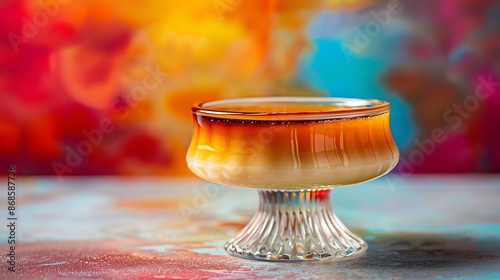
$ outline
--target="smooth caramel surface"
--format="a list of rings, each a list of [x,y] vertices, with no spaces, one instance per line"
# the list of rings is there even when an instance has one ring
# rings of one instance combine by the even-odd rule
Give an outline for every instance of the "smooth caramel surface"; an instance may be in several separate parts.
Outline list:
[[[197,175],[207,180],[229,185],[274,189],[296,189],[330,187],[359,183],[385,174],[396,164],[399,154],[389,130],[388,112],[372,116],[343,119],[290,121],[278,116],[267,121],[238,120],[194,115],[195,124],[192,141],[187,154],[188,167]],[[336,110],[342,107],[312,106],[308,108],[300,107],[300,113],[309,110]],[[296,112],[297,107],[281,107],[284,112]],[[261,112],[263,107],[246,109]]]
[[[333,106],[328,104],[324,104],[320,102],[310,105],[311,104],[299,105],[301,106],[293,105],[288,102],[268,102],[258,106],[251,104],[248,105],[240,103],[236,104],[222,104],[215,106],[211,106],[212,109],[231,111],[236,111],[242,113],[298,113],[321,112],[332,112],[346,110],[352,110],[352,107],[344,106]]]

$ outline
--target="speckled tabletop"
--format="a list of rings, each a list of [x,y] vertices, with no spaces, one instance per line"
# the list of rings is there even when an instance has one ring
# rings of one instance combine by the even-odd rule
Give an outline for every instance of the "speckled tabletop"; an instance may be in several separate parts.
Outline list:
[[[8,271],[9,231],[5,225],[1,227],[1,279],[78,279],[82,278],[103,279],[237,279],[262,277],[283,279],[382,278],[404,279],[411,278],[483,278],[500,279],[500,176],[470,176],[411,176],[394,184],[390,176],[360,185],[333,189],[331,199],[334,210],[349,228],[363,237],[369,244],[368,254],[355,260],[312,264],[263,262],[245,260],[227,256],[223,248],[223,243],[245,225],[258,206],[257,190],[219,186],[194,179],[101,177],[75,178],[17,178],[15,272]],[[0,197],[4,220],[4,224],[8,225],[6,187]]]

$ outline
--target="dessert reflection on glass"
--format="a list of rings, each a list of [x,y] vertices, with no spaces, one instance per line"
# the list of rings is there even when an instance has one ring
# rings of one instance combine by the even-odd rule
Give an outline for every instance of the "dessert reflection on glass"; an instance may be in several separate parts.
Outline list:
[[[368,248],[365,242],[347,229],[331,210],[329,192],[332,187],[354,184],[377,178],[390,171],[398,161],[399,155],[389,128],[389,104],[385,101],[357,99],[317,97],[268,97],[229,99],[203,103],[193,106],[194,133],[187,155],[188,166],[196,175],[207,180],[227,185],[258,188],[260,197],[259,210],[247,226],[226,244],[226,251],[231,255],[258,260],[313,261],[344,259],[360,255]]]

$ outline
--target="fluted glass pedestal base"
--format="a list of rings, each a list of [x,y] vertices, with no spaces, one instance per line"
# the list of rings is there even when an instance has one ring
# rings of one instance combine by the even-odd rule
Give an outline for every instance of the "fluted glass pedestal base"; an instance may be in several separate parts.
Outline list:
[[[354,258],[364,253],[368,245],[359,237],[350,231],[338,218],[333,212],[329,200],[330,190],[295,191],[259,190],[260,202],[258,211],[253,217],[247,226],[232,239],[225,244],[226,251],[231,255],[239,257],[257,260],[288,261],[330,261]]]

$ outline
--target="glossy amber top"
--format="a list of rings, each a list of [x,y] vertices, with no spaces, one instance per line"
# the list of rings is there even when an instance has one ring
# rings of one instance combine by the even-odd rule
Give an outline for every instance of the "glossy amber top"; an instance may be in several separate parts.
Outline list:
[[[294,121],[301,120],[350,118],[360,116],[367,116],[381,113],[389,111],[389,103],[378,100],[372,100],[341,98],[309,97],[269,97],[267,98],[245,98],[229,99],[207,102],[194,105],[192,109],[193,113],[202,116],[208,116],[216,118],[259,120],[265,121],[286,120]]]

